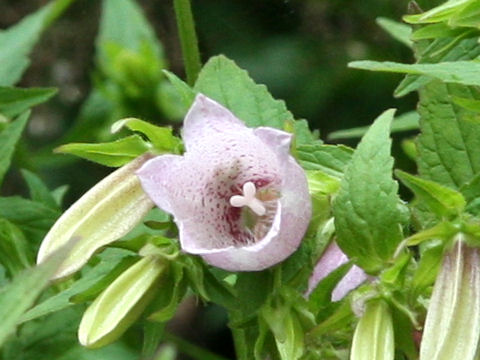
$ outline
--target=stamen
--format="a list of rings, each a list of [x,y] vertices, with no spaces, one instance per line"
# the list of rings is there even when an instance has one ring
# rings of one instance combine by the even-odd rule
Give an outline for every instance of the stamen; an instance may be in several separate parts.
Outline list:
[[[265,207],[261,201],[255,197],[256,192],[256,188],[254,182],[246,182],[243,186],[243,195],[235,195],[230,198],[230,204],[235,207],[239,207],[248,206],[256,215],[261,216],[265,215],[266,211]]]

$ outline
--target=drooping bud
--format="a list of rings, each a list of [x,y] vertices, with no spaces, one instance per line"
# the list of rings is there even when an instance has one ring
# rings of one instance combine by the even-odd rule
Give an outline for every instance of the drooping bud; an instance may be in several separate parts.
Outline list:
[[[159,256],[149,255],[143,258],[124,272],[100,294],[85,312],[81,321],[78,333],[79,340],[82,345],[91,348],[96,348],[104,346],[118,339],[133,322],[139,317],[154,295],[154,288],[161,276],[167,268],[166,261]]]
[[[387,303],[380,299],[375,299],[369,301],[366,305],[365,311],[356,327],[353,339],[351,351],[350,360],[393,360],[395,352],[394,349],[394,332],[391,314]]]
[[[152,202],[142,189],[140,181],[134,172],[152,156],[145,154],[112,173],[92,188],[67,210],[57,221],[43,240],[37,258],[37,263],[41,263],[52,253],[73,238],[78,240],[72,251],[55,275],[54,279],[65,277],[80,269],[98,249],[120,238],[129,232],[146,214],[153,206]]]
[[[429,306],[420,349],[420,360],[471,360],[476,359],[477,348],[480,337],[480,255],[478,249],[469,247],[464,241],[466,236],[462,233],[456,235],[454,247],[445,255],[441,268],[436,280]]]

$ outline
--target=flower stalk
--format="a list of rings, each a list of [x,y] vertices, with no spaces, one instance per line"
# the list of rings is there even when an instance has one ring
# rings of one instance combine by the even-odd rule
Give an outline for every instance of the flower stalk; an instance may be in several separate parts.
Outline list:
[[[187,82],[190,86],[194,85],[200,71],[201,67],[200,55],[198,45],[197,35],[196,34],[194,20],[191,8],[190,0],[174,0],[174,6],[176,17],[177,25],[182,51],[186,75],[187,77]]]

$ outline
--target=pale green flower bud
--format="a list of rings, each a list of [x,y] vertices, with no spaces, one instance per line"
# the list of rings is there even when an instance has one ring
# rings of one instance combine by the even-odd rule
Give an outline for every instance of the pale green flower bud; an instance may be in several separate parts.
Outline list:
[[[37,258],[37,263],[41,263],[52,253],[73,238],[78,240],[76,244],[65,261],[54,276],[54,279],[65,277],[80,269],[98,249],[126,235],[146,214],[153,206],[152,202],[142,189],[135,171],[152,156],[147,154],[138,158],[114,172],[101,181],[85,194],[60,217],[43,240]]]
[[[462,233],[458,233],[454,239],[455,243],[454,247],[446,253],[439,273],[436,280],[429,306],[421,344],[420,355],[420,360],[472,360],[477,359],[477,349],[480,336],[480,255],[478,249],[469,247],[464,241],[466,236]]]
[[[132,323],[136,321],[150,301],[155,293],[156,286],[161,277],[168,268],[166,260],[158,256],[150,255],[143,258],[124,272],[99,295],[89,307],[84,314],[79,327],[78,334],[79,340],[82,345],[91,348],[96,348],[107,345],[120,337]]]
[[[375,299],[369,301],[366,305],[365,311],[356,327],[353,339],[351,351],[350,360],[394,360],[394,333],[392,319],[389,307],[382,299]]]

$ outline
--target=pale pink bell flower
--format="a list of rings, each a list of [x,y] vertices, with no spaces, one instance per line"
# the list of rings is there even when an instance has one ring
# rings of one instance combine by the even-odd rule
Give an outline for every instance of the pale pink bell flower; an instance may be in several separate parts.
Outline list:
[[[146,162],[137,172],[144,190],[159,208],[173,215],[179,230],[179,239],[184,252],[201,255],[209,264],[231,271],[253,271],[265,269],[280,262],[292,254],[298,247],[308,226],[311,215],[311,204],[306,177],[303,170],[290,154],[291,134],[270,127],[249,128],[224,107],[203,95],[198,94],[184,121],[183,138],[186,150],[183,156],[175,155],[160,155]]]

